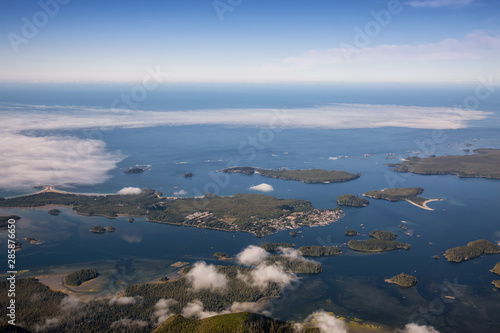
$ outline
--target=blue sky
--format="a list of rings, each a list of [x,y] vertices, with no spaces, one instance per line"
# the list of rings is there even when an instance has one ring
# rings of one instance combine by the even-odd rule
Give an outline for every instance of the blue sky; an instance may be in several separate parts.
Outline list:
[[[77,81],[102,81],[137,82],[146,75],[148,67],[168,72],[170,81],[237,82],[312,81],[357,82],[388,81],[395,82],[476,82],[479,76],[499,78],[500,72],[500,0],[360,0],[350,1],[322,0],[312,1],[268,0],[193,0],[109,1],[79,0],[2,1],[0,5],[0,81],[54,82]],[[382,21],[377,21],[373,13],[382,13]],[[58,8],[52,13],[42,7],[54,9],[54,3]],[[37,31],[29,31],[28,25],[34,25]]]

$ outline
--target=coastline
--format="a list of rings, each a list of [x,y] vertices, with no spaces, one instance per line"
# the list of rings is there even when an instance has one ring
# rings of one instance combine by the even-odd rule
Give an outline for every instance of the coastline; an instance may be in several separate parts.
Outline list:
[[[434,209],[427,206],[428,203],[430,202],[439,201],[443,201],[443,199],[439,198],[435,199],[429,199],[425,201],[424,201],[422,205],[417,204],[417,203],[411,201],[411,200],[406,199],[404,200],[420,208],[431,211],[434,211]]]

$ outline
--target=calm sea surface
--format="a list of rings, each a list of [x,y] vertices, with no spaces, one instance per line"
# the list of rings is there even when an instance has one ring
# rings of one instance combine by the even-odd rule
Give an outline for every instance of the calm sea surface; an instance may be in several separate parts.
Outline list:
[[[109,181],[92,186],[76,186],[67,190],[77,192],[113,193],[126,186],[157,189],[167,195],[183,190],[188,197],[209,191],[221,195],[252,192],[250,186],[265,183],[274,186],[273,197],[310,200],[316,208],[336,208],[335,197],[347,193],[359,195],[367,191],[393,187],[424,187],[424,197],[445,199],[428,205],[435,211],[424,210],[405,202],[372,201],[365,209],[346,208],[344,218],[326,227],[300,229],[299,237],[292,238],[285,231],[261,239],[246,233],[231,233],[150,223],[138,217],[132,224],[125,218],[81,217],[65,207],[57,218],[47,214],[47,209],[3,209],[0,214],[16,214],[23,217],[17,224],[19,238],[33,237],[42,241],[41,245],[24,244],[18,255],[18,269],[30,270],[26,276],[90,266],[129,267],[129,284],[151,280],[170,272],[170,264],[179,260],[191,262],[202,260],[214,263],[212,252],[221,251],[234,255],[250,244],[269,242],[292,242],[298,245],[339,245],[344,252],[339,256],[320,259],[325,271],[318,275],[306,276],[274,304],[274,315],[286,320],[300,320],[312,312],[321,309],[393,326],[401,326],[412,320],[430,324],[443,331],[470,331],[493,332],[500,327],[500,293],[490,283],[499,277],[488,271],[500,260],[500,256],[486,256],[459,264],[433,259],[434,254],[442,255],[446,249],[484,238],[496,243],[500,241],[500,223],[498,211],[500,200],[500,180],[462,179],[452,176],[427,176],[393,173],[387,165],[416,152],[440,155],[465,153],[463,149],[500,148],[499,93],[488,99],[477,109],[494,113],[488,120],[475,122],[468,129],[445,130],[446,141],[430,146],[421,146],[432,138],[432,131],[403,128],[355,129],[343,130],[289,129],[274,133],[273,139],[255,150],[255,155],[238,151],[239,144],[259,135],[259,129],[250,127],[190,126],[117,129],[103,132],[103,139],[110,151],[120,151],[127,157],[111,172]],[[339,103],[391,104],[450,107],[462,103],[464,98],[474,92],[474,86],[388,86],[294,85],[282,86],[174,85],[154,92],[140,105],[141,109],[158,111],[189,110],[200,108],[290,108]],[[109,107],[112,100],[131,88],[126,86],[102,87],[68,86],[61,95],[61,86],[31,86],[25,87],[2,85],[0,89],[0,102],[45,105],[71,105]],[[239,164],[269,168],[312,168],[335,169],[362,173],[362,178],[342,184],[312,184],[236,174],[229,176],[215,171],[227,167],[231,160]],[[344,230],[354,228],[363,234],[356,239],[366,239],[369,232],[376,229],[389,230],[399,234],[398,240],[412,244],[411,250],[377,254],[361,254],[348,250]],[[419,282],[415,288],[403,289],[385,283],[384,279],[403,272],[416,276]],[[116,232],[96,236],[88,231],[93,225],[116,226]],[[152,166],[151,170],[138,175],[125,174],[121,171],[137,164]],[[23,192],[0,190],[0,196],[10,196]],[[0,231],[0,246],[5,246],[5,231]],[[182,178],[185,172],[194,172],[194,178]],[[66,134],[82,136],[77,130]],[[398,227],[406,224],[408,234]],[[138,264],[150,261],[155,265]]]

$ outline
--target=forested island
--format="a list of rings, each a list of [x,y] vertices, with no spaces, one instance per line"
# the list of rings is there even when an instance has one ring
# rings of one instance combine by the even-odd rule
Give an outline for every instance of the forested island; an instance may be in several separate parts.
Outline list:
[[[223,252],[215,252],[214,255],[214,257],[220,260],[228,260],[232,258],[227,254]]]
[[[350,240],[348,243],[348,247],[353,250],[357,251],[366,252],[381,252],[390,251],[398,249],[403,249],[407,250],[411,248],[410,244],[400,242],[392,240],[384,240],[373,238],[369,239],[360,241],[356,240]]]
[[[397,238],[397,234],[396,234],[392,232],[379,230],[371,231],[369,235],[374,238],[382,240],[394,240]]]
[[[139,174],[144,172],[145,171],[150,170],[150,166],[146,165],[137,165],[135,166],[130,168],[124,171],[123,172],[123,173],[128,174]]]
[[[335,183],[344,182],[356,179],[360,177],[360,174],[353,174],[348,172],[335,170],[331,171],[320,169],[292,170],[279,170],[263,169],[252,167],[231,167],[221,170],[221,172],[228,173],[242,173],[248,175],[259,174],[262,176],[287,180],[295,180],[310,184],[327,183]]]
[[[435,156],[424,158],[414,157],[410,157],[398,164],[389,164],[395,171],[404,172],[408,172],[427,175],[438,175],[453,174],[459,177],[477,177],[495,179],[500,179],[500,149],[475,149],[473,155],[463,155]]]
[[[385,280],[386,282],[395,284],[403,288],[408,288],[412,287],[416,285],[418,281],[414,276],[408,275],[404,273],[402,273],[393,277]]]
[[[8,215],[6,216],[0,216],[0,228],[6,228],[8,225],[9,224],[8,221],[12,219],[16,221],[20,219],[21,219],[21,217],[16,215]]]
[[[367,199],[363,198],[350,194],[343,194],[337,198],[337,201],[338,205],[342,206],[359,207],[363,207],[368,206],[370,202]]]
[[[278,251],[279,248],[291,248],[294,246],[290,243],[263,243],[265,244],[261,244],[260,247],[267,251],[271,252]]]
[[[298,258],[294,258],[280,255],[271,255],[264,260],[269,265],[278,264],[282,266],[285,270],[285,271],[302,274],[317,274],[322,273],[323,269],[321,264],[317,262]]]
[[[92,269],[84,269],[68,274],[64,279],[64,285],[69,286],[79,286],[83,283],[87,281],[91,280],[95,278],[99,275],[96,270]]]
[[[100,226],[93,226],[89,231],[93,233],[100,234],[105,233],[106,231],[106,229],[104,227]]]
[[[104,216],[110,218],[115,218],[122,215],[146,217],[148,221],[229,231],[240,231],[252,233],[257,236],[262,236],[286,229],[294,229],[304,226],[324,226],[336,221],[344,216],[341,208],[329,209],[315,209],[310,201],[290,199],[278,199],[274,197],[260,194],[239,194],[229,197],[220,197],[209,193],[200,198],[187,198],[171,199],[162,197],[152,189],[144,189],[140,194],[128,195],[97,195],[75,194],[60,192],[49,188],[44,191],[29,195],[10,198],[0,198],[0,207],[38,207],[48,205],[70,206],[79,214],[90,216]]]
[[[483,239],[470,242],[465,246],[461,246],[446,250],[444,255],[448,261],[460,263],[460,262],[479,257],[485,254],[500,254],[500,246],[497,245],[486,240]]]
[[[48,211],[48,214],[55,216],[58,216],[60,214],[60,210],[56,209],[52,209]]]
[[[345,231],[345,235],[348,236],[355,236],[359,234],[356,230],[352,229],[349,229]]]
[[[380,190],[369,191],[363,194],[364,196],[369,197],[375,199],[381,199],[394,202],[401,201],[407,201],[423,209],[432,210],[431,208],[427,207],[426,203],[433,201],[438,201],[442,199],[428,199],[418,196],[423,193],[424,189],[420,187],[416,188],[392,188]]]
[[[330,246],[324,246],[315,245],[311,246],[303,246],[298,249],[302,254],[304,256],[316,257],[325,256],[331,256],[338,255],[342,252],[341,251],[338,247]]]
[[[498,262],[494,267],[491,271],[490,269],[490,271],[496,274],[500,275],[500,262]]]

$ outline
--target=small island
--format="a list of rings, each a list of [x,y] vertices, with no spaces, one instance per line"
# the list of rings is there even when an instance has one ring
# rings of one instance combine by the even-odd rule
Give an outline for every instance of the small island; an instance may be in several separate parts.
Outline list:
[[[359,234],[356,230],[352,229],[349,229],[345,231],[345,235],[348,236],[355,236]]]
[[[102,234],[106,232],[106,229],[104,227],[100,226],[96,226],[92,227],[89,231],[93,233],[100,234]]]
[[[183,262],[179,261],[177,262],[176,262],[170,265],[170,266],[179,268],[184,266],[189,265],[189,262]]]
[[[353,250],[363,252],[381,252],[390,251],[398,249],[403,249],[407,250],[411,248],[410,244],[400,242],[392,240],[382,240],[374,238],[362,241],[354,240],[350,240],[348,243],[348,247]]]
[[[35,244],[38,245],[42,243],[38,240],[32,237],[27,237],[25,238],[24,238],[27,242],[31,244]]]
[[[369,235],[374,238],[382,240],[394,240],[397,238],[397,234],[396,234],[392,232],[379,230],[371,231]]]
[[[109,226],[106,228],[108,232],[113,232],[117,229],[113,226]]]
[[[295,180],[310,184],[333,183],[345,182],[359,178],[361,174],[353,174],[348,172],[335,170],[331,171],[320,169],[292,170],[281,169],[279,170],[263,169],[252,167],[232,167],[221,170],[221,172],[228,173],[242,173],[247,175],[260,174],[261,176],[286,180]]]
[[[338,255],[342,252],[341,251],[338,247],[330,246],[324,246],[315,245],[311,246],[303,246],[298,249],[302,254],[304,256],[316,257],[327,256],[331,256]]]
[[[7,228],[9,224],[8,221],[12,219],[16,221],[20,219],[21,219],[21,217],[16,215],[8,215],[6,216],[0,216],[0,229],[3,228]]]
[[[298,233],[296,232],[298,231],[293,230],[289,232],[290,236],[292,237],[296,237]]]
[[[265,244],[261,244],[260,247],[267,251],[273,252],[278,250],[280,248],[291,248],[294,246],[290,243],[263,243]]]
[[[84,269],[68,274],[64,279],[64,285],[69,286],[79,286],[83,283],[90,280],[95,279],[99,275],[96,270],[92,269]]]
[[[363,194],[364,196],[369,197],[375,199],[380,199],[389,201],[393,202],[402,201],[407,201],[418,207],[428,210],[434,210],[427,206],[427,203],[434,201],[439,201],[443,199],[427,199],[418,196],[423,193],[424,189],[420,187],[416,188],[394,188],[379,190],[369,191]]]
[[[495,179],[500,179],[500,149],[475,149],[473,155],[432,156],[427,158],[411,157],[404,159],[402,163],[396,164],[389,164],[395,171],[404,172],[408,172],[426,175],[442,175],[451,174],[466,178],[475,177]]]
[[[350,194],[343,194],[337,198],[337,204],[341,206],[358,207],[364,207],[368,206],[370,202],[367,199],[363,198]]]
[[[467,246],[461,246],[446,250],[444,255],[448,261],[460,263],[460,262],[479,257],[485,254],[500,254],[500,246],[497,245],[486,240],[482,239],[483,240],[478,240],[468,243]]]
[[[184,173],[183,176],[185,178],[191,178],[195,175],[191,172],[187,172],[189,173]]]
[[[490,271],[498,275],[500,275],[500,262],[498,262],[494,267],[491,271],[490,269]]]
[[[139,174],[144,172],[145,171],[150,170],[150,166],[146,165],[137,165],[135,166],[130,168],[124,171],[123,172],[123,173],[128,174]]]
[[[318,262],[307,260],[279,255],[271,255],[264,260],[268,265],[272,265],[277,264],[283,266],[284,270],[290,272],[301,274],[320,274],[323,270],[322,265]]]
[[[60,210],[56,209],[52,209],[48,211],[48,214],[55,216],[58,216],[60,214]]]
[[[412,287],[416,285],[418,281],[414,276],[408,275],[404,273],[400,274],[392,277],[392,278],[383,280],[386,282],[398,285],[400,287],[404,288],[408,288]]]
[[[432,258],[437,259],[435,260],[440,259],[440,256],[438,255],[433,255]]]
[[[219,260],[229,260],[232,258],[229,255],[223,252],[215,252],[213,256]]]

